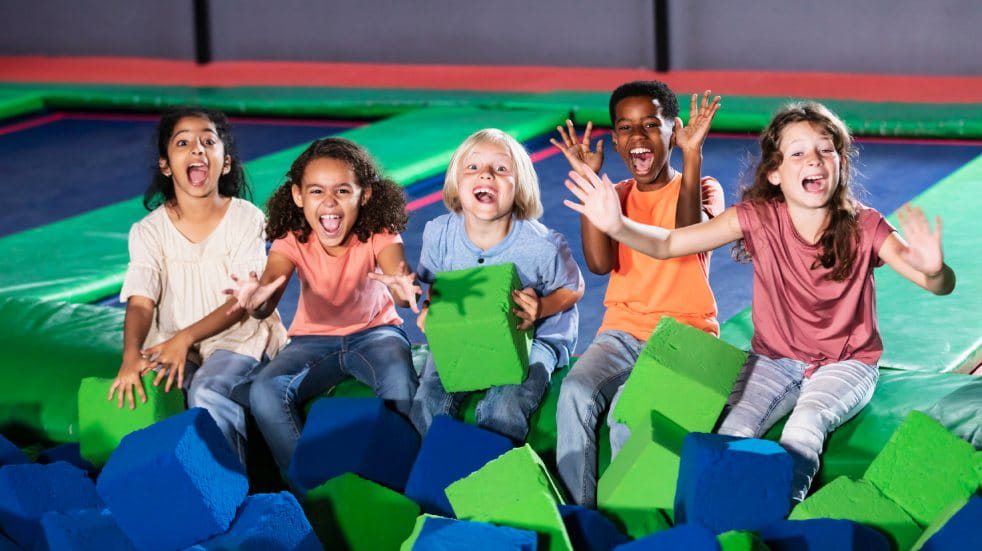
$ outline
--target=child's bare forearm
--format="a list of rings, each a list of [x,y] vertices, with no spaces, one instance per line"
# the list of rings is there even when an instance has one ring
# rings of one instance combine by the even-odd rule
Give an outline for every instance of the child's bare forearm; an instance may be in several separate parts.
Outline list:
[[[926,274],[925,288],[932,293],[936,295],[945,295],[950,294],[954,290],[956,283],[956,277],[954,271],[947,264],[943,264],[941,271],[936,274]]]
[[[586,217],[581,215],[581,244],[588,269],[593,273],[599,275],[605,275],[615,268],[616,254],[616,243],[607,235],[591,224]]]
[[[538,318],[542,319],[567,310],[577,303],[583,295],[582,285],[579,289],[573,290],[563,287],[541,298],[541,310]]]
[[[680,228],[699,223],[702,219],[702,203],[701,174],[702,154],[701,147],[682,151],[683,159],[683,165],[681,187],[676,210],[676,227]]]
[[[139,358],[152,323],[155,304],[149,299],[142,299],[147,302],[142,304],[139,297],[131,297],[128,302],[124,322],[124,333],[123,354],[124,358]]]

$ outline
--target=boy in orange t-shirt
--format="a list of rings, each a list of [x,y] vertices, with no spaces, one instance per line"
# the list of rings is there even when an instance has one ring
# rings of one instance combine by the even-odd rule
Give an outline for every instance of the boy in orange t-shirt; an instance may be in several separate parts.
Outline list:
[[[596,507],[597,467],[597,431],[600,419],[631,372],[643,345],[664,315],[718,336],[719,330],[715,300],[708,282],[709,253],[659,261],[615,242],[581,217],[581,240],[588,268],[595,274],[611,274],[604,302],[606,312],[598,334],[562,383],[557,412],[557,461],[560,478],[574,501],[581,506]],[[617,184],[624,215],[640,223],[670,228],[689,226],[720,214],[724,209],[722,188],[714,178],[700,178],[703,143],[720,102],[718,96],[710,100],[707,90],[698,106],[696,94],[692,98],[689,127],[683,127],[675,94],[663,83],[656,81],[636,81],[619,86],[611,95],[609,106],[613,127],[612,142],[633,177]],[[599,173],[603,160],[602,142],[590,150],[592,123],[588,123],[582,141],[578,141],[571,121],[567,121],[568,130],[558,126],[563,141],[552,140],[576,170]],[[628,436],[626,427],[612,425],[611,442],[615,455]],[[672,148],[677,146],[683,153],[683,172],[676,171],[669,164]]]

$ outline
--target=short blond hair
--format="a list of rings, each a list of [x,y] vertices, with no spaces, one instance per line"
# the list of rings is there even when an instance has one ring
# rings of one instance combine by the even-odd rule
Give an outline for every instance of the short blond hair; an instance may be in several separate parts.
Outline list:
[[[508,152],[515,166],[515,198],[512,211],[518,219],[538,219],[543,212],[537,175],[529,155],[523,146],[511,136],[499,129],[487,128],[476,132],[467,138],[456,150],[450,160],[443,189],[443,200],[448,209],[455,213],[460,213],[462,208],[458,192],[458,175],[463,160],[476,145],[483,144],[496,144],[504,146]]]

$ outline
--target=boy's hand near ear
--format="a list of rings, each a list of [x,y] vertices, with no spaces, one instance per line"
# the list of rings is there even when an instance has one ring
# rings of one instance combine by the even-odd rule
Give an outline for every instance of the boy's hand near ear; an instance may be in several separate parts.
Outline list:
[[[682,150],[683,158],[690,153],[701,153],[701,149],[710,129],[712,120],[720,106],[720,96],[716,96],[710,101],[711,91],[706,90],[702,96],[701,105],[698,101],[698,94],[693,94],[691,98],[688,127],[683,125],[681,118],[676,117],[675,122],[676,127],[673,136],[674,144]]]
[[[551,137],[550,142],[562,152],[574,169],[580,172],[583,164],[593,172],[599,174],[603,161],[603,140],[598,140],[593,151],[590,147],[590,138],[593,130],[592,122],[588,122],[581,141],[577,139],[576,132],[572,121],[567,118],[565,130],[561,125],[556,127],[562,139],[562,143]]]

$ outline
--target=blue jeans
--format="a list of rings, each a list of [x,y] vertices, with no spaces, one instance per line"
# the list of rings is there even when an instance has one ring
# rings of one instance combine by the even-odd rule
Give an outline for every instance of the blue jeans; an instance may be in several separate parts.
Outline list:
[[[557,465],[560,478],[572,500],[578,505],[595,508],[598,471],[598,448],[597,441],[600,418],[612,403],[614,395],[627,379],[645,343],[622,331],[606,331],[599,334],[580,357],[562,383],[557,409]],[[616,434],[612,429],[612,448],[619,449],[623,441],[614,442]],[[617,435],[623,432],[626,439],[626,431],[618,431]]]
[[[286,473],[299,439],[303,423],[298,406],[338,384],[349,375],[373,389],[376,395],[390,402],[398,412],[407,417],[418,382],[411,358],[409,339],[400,326],[383,325],[345,336],[295,336],[259,374],[250,389],[251,410],[281,472]]]
[[[791,412],[779,441],[794,459],[791,500],[803,500],[819,467],[819,457],[827,434],[857,414],[871,400],[879,374],[877,367],[855,360],[848,360],[819,367],[809,379],[804,377],[809,364],[788,358],[773,359],[751,353],[738,378],[729,398],[718,433],[735,436],[758,438],[779,420]]]
[[[476,407],[476,420],[478,426],[505,436],[517,443],[524,443],[529,431],[529,419],[538,408],[549,386],[551,375],[557,366],[559,356],[552,346],[538,339],[533,339],[529,356],[529,366],[527,378],[520,384],[495,386],[488,389]],[[457,417],[462,401],[471,393],[467,392],[447,393],[443,387],[431,354],[421,376],[419,389],[413,403],[411,418],[420,434],[425,435],[434,417],[443,414]],[[475,368],[481,368],[476,363]]]
[[[233,450],[237,453],[243,465],[246,465],[246,417],[242,406],[231,398],[236,387],[248,382],[260,365],[260,361],[248,356],[225,350],[217,350],[199,366],[192,362],[187,362],[185,368],[185,386],[187,390],[187,400],[189,408],[200,407],[206,409],[213,418]]]

